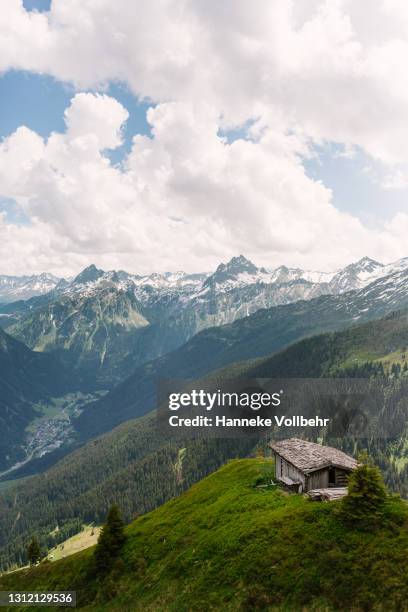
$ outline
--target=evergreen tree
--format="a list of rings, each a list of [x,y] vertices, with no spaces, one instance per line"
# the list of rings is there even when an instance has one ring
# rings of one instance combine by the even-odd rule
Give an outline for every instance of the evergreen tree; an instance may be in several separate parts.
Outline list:
[[[125,539],[124,529],[124,525],[119,508],[115,503],[109,510],[106,522],[103,527],[99,536],[94,555],[95,565],[96,571],[101,574],[106,573],[111,569],[116,559],[119,555]]]
[[[340,508],[340,513],[345,522],[356,525],[360,527],[371,527],[377,523],[381,517],[386,499],[386,491],[381,472],[378,467],[369,463],[367,456],[361,458],[358,466],[352,473],[349,478],[348,485],[348,493],[342,500]]]
[[[27,547],[27,553],[28,561],[30,565],[34,565],[38,563],[40,559],[41,555],[41,551],[40,546],[38,540],[36,536],[33,536],[30,542]]]

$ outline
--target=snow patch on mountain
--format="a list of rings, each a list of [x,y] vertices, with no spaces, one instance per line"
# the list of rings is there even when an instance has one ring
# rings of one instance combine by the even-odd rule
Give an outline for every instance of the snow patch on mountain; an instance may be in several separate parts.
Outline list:
[[[247,309],[249,313],[257,309],[325,294],[340,294],[360,289],[379,279],[408,269],[408,257],[386,265],[367,257],[334,272],[326,272],[283,266],[269,269],[257,266],[242,254],[221,265],[212,273],[186,273],[182,271],[139,275],[120,270],[103,271],[92,264],[72,279],[60,279],[50,274],[22,277],[0,276],[0,302],[10,302],[38,295],[50,294],[50,300],[62,296],[79,295],[90,296],[100,290],[109,288],[132,293],[142,306],[159,308],[158,314],[186,307],[190,304],[204,303],[217,300],[219,310],[218,318],[224,320],[220,309],[227,306],[221,295],[236,294],[234,309],[242,313]]]

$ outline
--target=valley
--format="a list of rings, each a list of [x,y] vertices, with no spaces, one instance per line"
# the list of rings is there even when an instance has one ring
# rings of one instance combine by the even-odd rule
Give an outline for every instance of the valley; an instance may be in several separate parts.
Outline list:
[[[58,376],[45,376],[47,386],[64,377],[64,392],[90,395],[86,410],[72,412],[68,418],[41,420],[27,448],[23,433],[38,416],[31,404],[38,404],[38,396],[29,397],[30,408],[18,410],[26,416],[24,426],[14,419],[18,444],[10,455],[10,441],[4,442],[8,458],[0,467],[1,473],[11,469],[22,475],[41,469],[61,457],[60,447],[72,436],[77,444],[108,431],[122,422],[139,416],[154,408],[155,389],[159,378],[183,376],[197,377],[234,362],[263,357],[305,337],[321,332],[337,330],[408,306],[408,259],[384,266],[366,257],[333,275],[281,267],[271,271],[258,267],[240,255],[219,266],[213,274],[175,274],[143,276],[131,275],[125,272],[105,272],[91,265],[70,281],[59,281],[50,292],[32,296],[28,300],[5,304],[2,311],[15,321],[5,329],[11,342],[10,334],[30,347],[36,360],[49,360]],[[56,396],[55,388],[43,390],[50,406]],[[47,460],[30,462],[43,456],[47,451]]]
[[[67,446],[75,440],[73,422],[81,413],[86,408],[86,404],[101,397],[103,392],[88,394],[79,392],[56,398],[51,398],[48,404],[39,404],[35,406],[35,416],[26,429],[25,437],[20,446],[20,454],[24,457],[0,473],[0,479],[11,478],[14,472],[18,471],[35,459],[40,458],[63,446]]]
[[[26,443],[28,429],[42,413],[43,407],[52,405],[52,398],[60,397],[68,393],[77,384],[72,378],[72,372],[63,366],[62,362],[55,356],[48,354],[31,351],[27,346],[11,337],[0,329],[0,451],[0,471],[4,472],[17,463],[26,459],[26,455],[22,448]]]

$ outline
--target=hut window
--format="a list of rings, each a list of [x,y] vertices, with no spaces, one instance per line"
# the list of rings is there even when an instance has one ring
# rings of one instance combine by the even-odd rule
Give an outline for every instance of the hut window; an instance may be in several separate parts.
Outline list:
[[[335,485],[336,481],[335,474],[335,470],[332,468],[330,468],[329,471],[329,485]]]

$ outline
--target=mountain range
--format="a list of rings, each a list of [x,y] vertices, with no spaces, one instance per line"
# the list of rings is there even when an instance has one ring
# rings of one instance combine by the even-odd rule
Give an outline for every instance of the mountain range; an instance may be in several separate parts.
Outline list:
[[[181,346],[201,330],[232,323],[262,309],[311,299],[324,295],[337,295],[361,289],[377,281],[385,282],[388,277],[398,275],[408,268],[408,257],[386,266],[367,257],[334,273],[315,272],[282,266],[271,270],[257,267],[242,255],[218,266],[213,274],[186,274],[182,272],[140,276],[121,271],[105,272],[91,265],[73,279],[66,281],[61,280],[48,292],[27,300],[4,304],[0,309],[0,322],[9,333],[36,351],[57,352],[66,363],[77,368],[86,384],[108,389],[124,379],[143,363],[164,355]]]
[[[27,425],[24,434],[5,441],[3,466],[10,468],[17,463],[14,459],[28,457],[32,466],[53,461],[69,449],[69,444],[82,443],[92,437],[108,431],[123,421],[142,415],[154,407],[157,382],[160,378],[197,377],[234,362],[261,357],[280,350],[302,338],[321,332],[338,330],[356,323],[374,319],[408,306],[408,258],[385,267],[367,257],[331,276],[282,267],[269,272],[240,256],[220,265],[212,275],[188,275],[181,273],[138,277],[122,272],[104,272],[91,265],[70,281],[61,282],[49,293],[7,304],[3,308],[4,320],[14,319],[14,323],[4,325],[7,333],[36,355],[49,355],[70,380],[64,392],[78,395],[65,397],[53,391],[48,394],[52,417],[34,434],[28,425],[37,418],[30,409],[25,412]],[[68,406],[68,420],[56,421],[62,406]],[[69,437],[61,428],[66,423],[70,432]],[[107,391],[111,392],[96,401],[91,401]],[[30,437],[36,441],[33,453]],[[13,414],[14,404],[10,404],[9,414]]]
[[[195,378],[232,363],[262,357],[279,351],[300,339],[324,332],[339,330],[357,323],[362,323],[408,307],[408,269],[395,272],[384,278],[379,278],[362,289],[338,295],[325,295],[309,300],[302,300],[289,304],[260,310],[231,324],[210,328],[195,335],[178,349],[138,367],[134,373],[94,404],[90,404],[76,422],[76,428],[87,438],[107,431],[124,420],[139,416],[154,407],[157,387],[161,379],[182,378]]]
[[[91,290],[108,285],[124,289],[133,286],[137,297],[144,302],[159,294],[178,292],[188,295],[195,296],[216,287],[221,291],[254,284],[277,285],[298,281],[324,286],[327,293],[337,293],[360,288],[378,277],[387,275],[408,266],[408,258],[404,258],[390,264],[385,265],[367,257],[334,272],[319,272],[284,266],[270,269],[259,268],[242,255],[232,258],[229,262],[220,264],[213,273],[202,273],[188,274],[181,271],[161,274],[139,275],[128,273],[122,270],[105,272],[92,264],[86,268],[74,278],[66,279],[47,273],[28,276],[16,276],[0,275],[0,305],[45,294],[55,290],[56,294],[69,293],[75,291]]]
[[[177,349],[140,365],[134,369],[133,373],[96,402],[90,402],[72,424],[79,443],[109,431],[123,421],[141,416],[155,407],[157,389],[160,379],[177,378],[196,378],[233,363],[266,356],[277,352],[303,338],[312,336],[323,332],[339,330],[357,323],[362,323],[408,307],[408,270],[403,269],[384,278],[380,277],[362,289],[338,295],[325,295],[309,300],[301,300],[290,304],[259,310],[252,315],[238,320],[233,323],[203,330]],[[45,456],[40,465],[49,465],[61,455],[59,450]],[[37,464],[33,462],[34,469]]]

